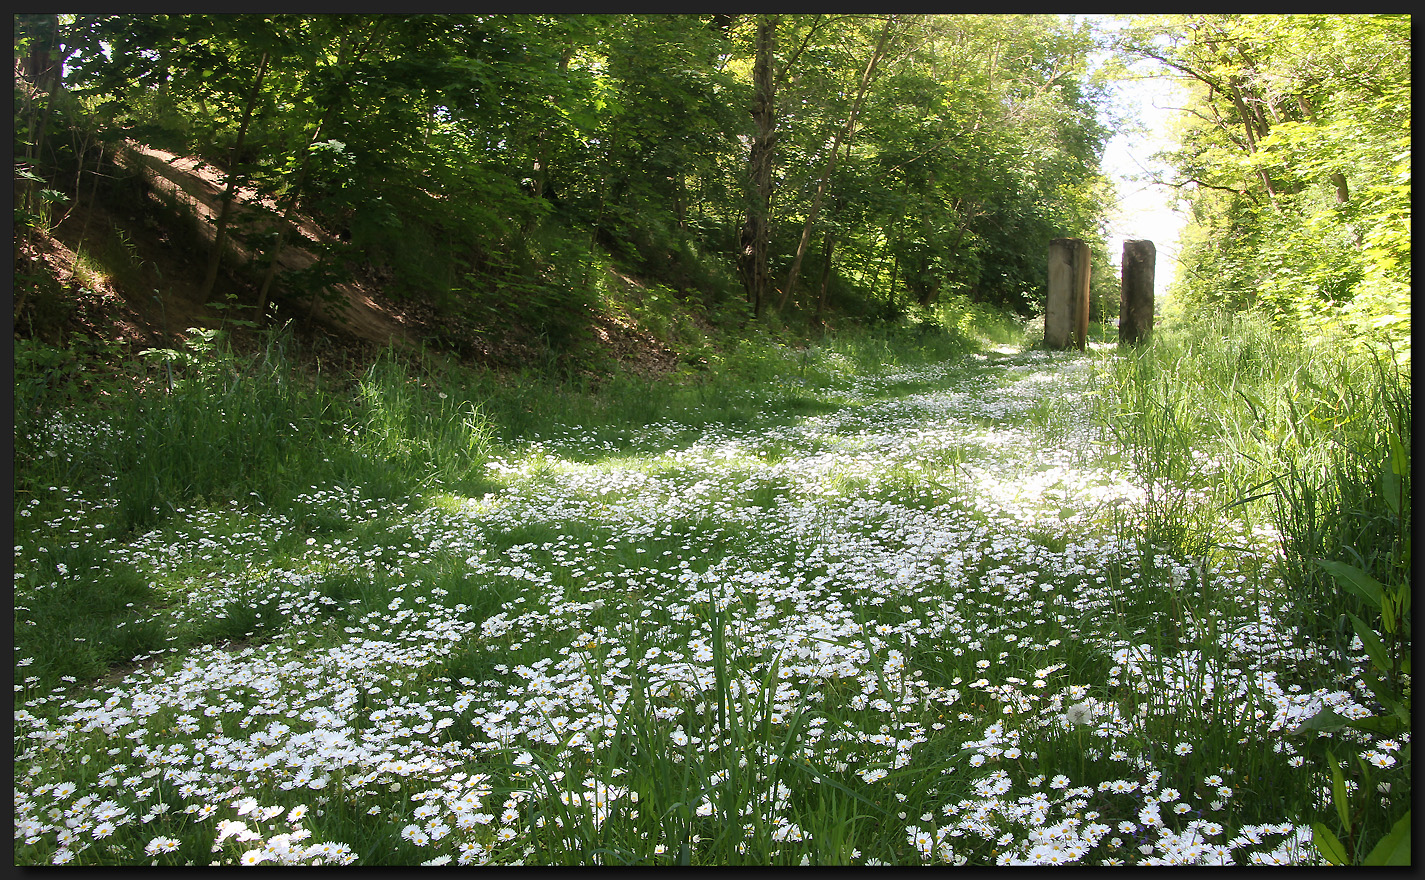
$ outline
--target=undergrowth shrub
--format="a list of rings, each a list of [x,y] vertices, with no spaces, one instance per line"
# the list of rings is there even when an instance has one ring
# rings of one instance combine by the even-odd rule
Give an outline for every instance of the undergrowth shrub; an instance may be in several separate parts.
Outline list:
[[[1325,640],[1343,656],[1353,633],[1347,614],[1369,619],[1374,610],[1358,594],[1342,589],[1318,561],[1337,561],[1356,568],[1383,584],[1392,585],[1409,579],[1410,537],[1413,528],[1410,484],[1411,432],[1410,379],[1398,365],[1377,359],[1365,383],[1349,389],[1349,408],[1342,407],[1341,431],[1313,466],[1303,467],[1290,463],[1274,482],[1273,519],[1281,535],[1284,571],[1298,598],[1296,625]]]

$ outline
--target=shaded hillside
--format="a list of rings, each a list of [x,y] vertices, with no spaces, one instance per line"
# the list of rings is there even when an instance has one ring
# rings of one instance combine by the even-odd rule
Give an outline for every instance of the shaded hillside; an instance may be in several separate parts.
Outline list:
[[[368,264],[346,265],[347,277],[308,290],[287,281],[314,269],[318,251],[339,238],[299,211],[290,218],[299,237],[280,250],[278,279],[262,319],[254,313],[265,265],[254,244],[275,228],[274,205],[249,188],[238,188],[232,224],[244,234],[228,237],[219,279],[207,305],[199,297],[223,192],[223,171],[200,160],[129,140],[104,164],[92,198],[55,210],[49,230],[35,230],[27,241],[16,241],[15,336],[61,345],[79,336],[122,343],[138,348],[167,346],[188,335],[189,328],[275,326],[290,322],[296,336],[319,351],[341,350],[361,361],[389,345],[408,350],[425,345],[446,349],[477,365],[508,370],[547,360],[536,333],[512,313],[497,326],[478,327],[437,313],[430,303],[387,295],[389,273]],[[590,313],[583,343],[637,374],[667,372],[678,364],[673,351],[624,316]],[[643,284],[612,269],[610,282],[636,297]]]

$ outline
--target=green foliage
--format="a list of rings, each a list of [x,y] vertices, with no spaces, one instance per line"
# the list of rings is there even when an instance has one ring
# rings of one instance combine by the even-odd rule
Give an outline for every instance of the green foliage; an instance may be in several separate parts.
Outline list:
[[[108,672],[111,667],[163,646],[164,628],[143,617],[144,608],[154,592],[134,568],[93,543],[68,546],[57,541],[42,553],[39,568],[23,573],[15,609],[33,623],[15,629],[15,648],[36,659],[26,672],[48,685],[55,685],[64,677],[91,679]]]
[[[317,277],[283,272],[278,286],[309,302],[358,268],[383,281],[391,296],[427,303],[448,320],[441,344],[462,351],[475,333],[509,330],[570,368],[585,345],[593,273],[609,262],[663,285],[716,316],[744,298],[735,271],[745,199],[753,15],[142,15],[82,14],[53,19],[68,56],[63,94],[87,116],[67,120],[199,157],[270,200],[256,228],[232,233],[271,260],[273,224],[295,207],[344,240],[318,255]],[[1094,117],[1101,98],[1087,81],[1088,26],[1053,16],[777,16],[776,200],[769,269],[775,275],[790,267],[805,217],[819,211],[807,268],[789,301],[819,325],[825,305],[861,318],[953,296],[1033,315],[1042,296],[1044,243],[1063,234],[1095,238],[1095,220],[1104,207],[1097,161],[1106,134]],[[23,203],[22,228],[44,222],[42,193],[66,191],[55,184],[63,163],[44,161],[29,170],[34,197]],[[855,126],[847,127],[868,55],[883,35],[885,54]],[[31,90],[18,156],[53,97]],[[40,23],[16,31],[20,53],[42,40]],[[845,130],[838,157],[827,151],[832,133]]]
[[[111,418],[128,441],[107,452],[114,457],[114,479],[123,528],[149,526],[181,505],[247,497],[254,492],[262,499],[272,499],[282,493],[288,472],[325,471],[319,458],[322,417],[322,402],[295,383],[284,353],[284,337],[271,336],[263,354],[246,362],[234,357],[223,332],[197,330],[183,348],[150,350],[144,355],[161,369],[165,384],[129,396]]]
[[[1275,479],[1275,518],[1283,534],[1284,564],[1303,599],[1301,627],[1337,642],[1351,633],[1344,616],[1389,613],[1378,598],[1339,586],[1359,582],[1343,575],[1345,565],[1365,579],[1398,585],[1400,577],[1408,584],[1411,524],[1410,463],[1410,389],[1408,373],[1379,363],[1318,392],[1326,398],[1314,406],[1298,406],[1308,413],[1302,422],[1323,427],[1329,447],[1315,459],[1319,464],[1289,463]]]
[[[473,496],[486,486],[484,467],[491,433],[480,405],[419,382],[390,352],[370,368],[356,387],[363,423],[353,445],[358,453],[381,462],[400,483],[424,488],[438,485]]]
[[[96,365],[67,352],[27,341],[19,347],[16,406],[18,485],[29,490],[45,480],[112,492],[117,502],[115,525],[121,530],[154,526],[180,507],[257,498],[268,504],[284,505],[292,494],[294,475],[362,485],[379,496],[447,486],[474,493],[486,486],[484,464],[491,432],[480,404],[452,385],[445,391],[414,381],[388,357],[372,366],[350,396],[326,390],[300,374],[289,358],[290,334],[271,330],[257,352],[235,353],[226,331],[195,330],[180,348],[146,350],[134,370],[147,370],[146,387],[120,390],[102,411],[83,403],[79,389],[93,384]],[[91,437],[76,436],[86,422],[102,426]]]
[[[1160,60],[1189,86],[1189,114],[1182,115],[1178,147],[1169,157],[1193,211],[1174,294],[1196,304],[1263,307],[1283,327],[1324,335],[1345,326],[1353,336],[1409,351],[1410,40],[1408,15],[1224,15],[1141,17],[1123,36],[1119,48],[1130,56]]]

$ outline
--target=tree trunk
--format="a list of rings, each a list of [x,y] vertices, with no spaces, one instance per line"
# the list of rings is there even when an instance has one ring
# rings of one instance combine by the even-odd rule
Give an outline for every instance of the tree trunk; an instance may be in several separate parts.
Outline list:
[[[1257,141],[1270,132],[1262,114],[1251,110],[1235,80],[1229,83],[1228,94],[1241,119],[1247,142],[1249,153],[1255,154],[1258,150]],[[1266,169],[1261,168],[1258,174],[1274,207],[1277,205],[1275,188]]]
[[[815,311],[815,321],[819,326],[822,322],[832,268],[833,252],[835,241],[833,231],[828,229],[825,235],[824,245],[825,259]]]
[[[283,249],[289,232],[295,226],[292,221],[301,188],[304,184],[308,169],[312,146],[316,143],[322,129],[336,108],[336,104],[328,109],[327,117],[320,121],[310,140],[296,178],[289,192],[284,198],[285,205],[270,256],[269,263],[260,288],[256,309],[257,319],[261,322],[267,302],[267,298],[278,268],[278,260]]]
[[[779,19],[777,15],[761,15],[758,19],[756,55],[753,74],[754,97],[751,114],[757,127],[748,161],[748,204],[739,244],[738,268],[756,317],[760,317],[767,298],[769,282],[768,269],[769,225],[772,192],[773,151],[778,134],[775,129],[773,50],[776,30]]]
[[[47,14],[44,18],[45,39],[36,42],[28,61],[30,80],[36,90],[44,90],[48,80],[48,90],[44,111],[34,138],[33,151],[30,157],[37,163],[41,161],[41,151],[52,110],[59,92],[63,64],[53,54],[58,44],[58,16]]]
[[[1346,204],[1349,200],[1349,191],[1346,179],[1340,172],[1334,172],[1329,176],[1336,189],[1336,201],[1340,204]]]
[[[231,155],[227,176],[227,185],[222,198],[222,204],[216,224],[214,244],[210,253],[206,274],[197,298],[200,303],[206,303],[210,297],[216,280],[222,253],[226,239],[226,229],[229,221],[238,181],[236,166],[264,76],[266,72],[269,58],[268,52],[264,52],[244,109],[237,136]]]
[[[899,266],[899,254],[893,256],[893,262],[892,271],[888,288],[888,315],[893,312],[895,305],[895,288]]]
[[[58,43],[58,15],[44,14],[25,18],[43,20],[31,22],[44,31],[44,36],[34,42],[29,56],[18,67],[31,84],[33,98],[29,103],[30,127],[33,137],[25,146],[24,157],[33,162],[37,170],[41,162],[41,153],[47,127],[60,87],[62,64],[53,57]],[[32,180],[18,179],[14,196],[15,204],[33,213],[39,214],[41,210],[36,194],[40,187]],[[24,243],[28,243],[33,227],[27,226],[22,236],[15,237],[15,251],[17,259]],[[44,96],[43,112],[38,111],[37,101]]]
[[[875,71],[884,56],[886,45],[894,18],[888,18],[858,85],[858,90],[847,120],[834,137],[829,159],[818,185],[788,277],[777,306],[778,312],[783,310],[794,290],[815,223],[830,179],[836,167],[839,151],[843,141],[848,144],[854,133],[854,128]]]
[[[542,128],[537,135],[535,148],[536,158],[533,168],[533,194],[536,199],[543,199],[548,185],[549,165],[546,133]],[[558,67],[559,75],[562,80],[567,74],[568,67],[572,59],[574,48],[572,39],[563,46]],[[533,218],[525,227],[526,234],[533,228]]]
[[[1329,180],[1335,187],[1336,200],[1338,204],[1346,204],[1349,200],[1349,190],[1346,179],[1341,172],[1337,171],[1329,174]],[[1299,108],[1307,121],[1314,126],[1320,124],[1313,107],[1305,96],[1298,95],[1296,100]]]

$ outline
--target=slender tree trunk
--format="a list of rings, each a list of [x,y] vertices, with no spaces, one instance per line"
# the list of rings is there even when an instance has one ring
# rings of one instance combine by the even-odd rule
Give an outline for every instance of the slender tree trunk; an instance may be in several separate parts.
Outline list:
[[[49,120],[60,89],[62,62],[53,56],[58,46],[58,15],[46,13],[43,17],[44,38],[35,41],[29,56],[24,60],[22,68],[31,86],[30,123],[33,139],[25,145],[24,157],[33,162],[37,170],[41,162],[42,149]],[[36,197],[39,187],[34,180],[17,180],[15,202],[34,214],[40,213],[40,206]],[[16,237],[15,244],[17,259],[22,245],[21,237]],[[43,112],[39,111],[36,104],[42,96],[44,100]],[[32,227],[27,227],[23,237],[27,243]],[[36,115],[40,116],[36,125]]]
[[[820,325],[823,319],[833,262],[833,251],[835,243],[835,238],[832,230],[828,229],[825,235],[824,244],[825,260],[821,277],[815,313],[815,323]]]
[[[1336,188],[1335,195],[1337,203],[1344,204],[1349,201],[1349,191],[1346,179],[1342,173],[1338,172],[1332,172],[1329,178]]]
[[[887,42],[894,19],[888,17],[869,61],[861,76],[856,96],[846,122],[834,137],[829,158],[818,185],[786,283],[777,305],[778,312],[784,309],[796,285],[803,260],[807,251],[813,228],[821,207],[829,181],[836,167],[839,151],[843,142],[849,143],[871,81],[877,67],[884,56]]]
[[[48,80],[45,108],[36,133],[31,158],[37,163],[41,161],[41,152],[49,120],[59,92],[62,69],[62,63],[53,55],[58,43],[58,15],[46,15],[46,39],[38,44],[32,52],[29,62],[31,81],[37,90],[44,89]]]
[[[328,110],[325,118],[321,120],[309,141],[295,180],[284,199],[284,209],[282,213],[276,240],[273,245],[268,265],[260,289],[257,304],[258,321],[262,319],[271,285],[276,275],[279,257],[285,245],[288,233],[295,225],[292,220],[300,192],[308,172],[312,146],[316,144],[322,130],[335,111],[337,105],[333,104]]]
[[[534,165],[534,195],[537,199],[543,197],[547,186],[548,178],[548,169],[547,140],[546,133],[542,128],[536,139],[536,154],[537,158]],[[572,60],[573,46],[572,40],[563,47],[558,67],[560,80],[566,76],[569,64]]]
[[[1336,171],[1329,174],[1329,180],[1335,187],[1335,196],[1338,204],[1346,204],[1349,200],[1349,189],[1346,178],[1341,172]],[[1319,125],[1319,121],[1312,106],[1305,96],[1297,96],[1297,104],[1305,119],[1312,125]]]
[[[878,253],[866,260],[863,265],[863,272],[874,267],[870,288],[873,292],[878,286],[880,274],[885,261],[885,257],[889,250],[890,244],[889,231],[882,233],[883,240]]]
[[[226,231],[238,183],[236,166],[267,67],[269,58],[268,52],[264,52],[245,106],[229,164],[226,187],[216,224],[214,244],[209,257],[206,274],[198,295],[199,303],[206,303],[210,297],[216,280],[222,253],[226,240]]]
[[[899,265],[899,256],[898,254],[893,257],[892,271],[888,287],[888,312],[893,311],[895,304],[895,287],[897,280]]]
[[[769,280],[768,267],[769,226],[772,192],[773,151],[778,134],[775,128],[773,52],[778,15],[762,15],[758,17],[757,46],[753,73],[754,97],[751,114],[757,127],[748,161],[748,204],[740,239],[738,268],[756,317],[760,317],[768,295]]]
[[[1229,84],[1228,94],[1241,118],[1250,154],[1255,154],[1258,150],[1258,136],[1265,136],[1269,131],[1263,116],[1248,106],[1240,88],[1234,82]],[[1275,189],[1265,168],[1261,168],[1258,174],[1274,207],[1277,206]]]
[[[871,286],[872,292],[876,288],[885,258],[898,234],[900,226],[904,218],[906,202],[909,186],[908,178],[903,185],[900,202],[900,206],[894,219],[883,233],[884,241],[881,251],[876,260],[876,267]],[[896,271],[894,267],[898,266],[898,256],[893,263],[893,271],[891,279],[891,290],[888,296],[888,303],[894,306],[894,287]]]

